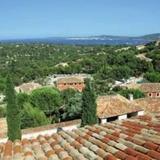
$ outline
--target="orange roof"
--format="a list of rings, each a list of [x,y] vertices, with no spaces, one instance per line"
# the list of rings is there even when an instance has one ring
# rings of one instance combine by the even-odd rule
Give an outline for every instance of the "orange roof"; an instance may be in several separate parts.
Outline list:
[[[15,141],[14,143],[10,141],[0,144],[0,159],[5,160],[69,160],[160,160],[160,114],[153,114],[151,115],[146,115],[130,119],[120,121],[116,121],[113,123],[107,123],[103,125],[86,126],[86,127],[71,131],[61,131],[52,135],[40,136],[36,138],[30,139],[24,139],[21,141]]]
[[[56,83],[58,84],[63,83],[83,83],[84,81],[84,79],[79,77],[66,77],[58,79]]]
[[[120,95],[110,95],[108,96],[99,96],[97,99],[97,114],[99,118],[103,118],[115,116],[124,114],[134,112],[142,109],[137,105],[135,104],[131,101]]]
[[[43,86],[38,83],[30,82],[28,83],[23,83],[22,85],[15,87],[15,89],[18,93],[19,91],[26,92],[27,93],[39,88]]]
[[[160,112],[160,99],[159,98],[155,98],[145,97],[147,98],[143,98],[134,100],[133,104],[134,103],[138,105],[142,107],[141,108],[145,109],[144,110],[144,111],[149,112]]]
[[[139,89],[143,91],[144,92],[160,92],[160,83],[143,83],[141,84]]]

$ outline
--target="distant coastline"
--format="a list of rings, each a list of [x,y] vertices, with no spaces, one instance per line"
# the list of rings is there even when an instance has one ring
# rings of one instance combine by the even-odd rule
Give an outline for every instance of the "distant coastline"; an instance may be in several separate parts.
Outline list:
[[[149,42],[158,40],[159,38],[160,40],[160,33],[155,33],[157,34],[152,34],[141,36],[134,37],[126,36],[112,36],[106,35],[94,36],[72,37],[56,37],[42,38],[24,39],[20,39],[4,40],[0,40],[1,43],[43,43],[56,44],[73,45],[137,45],[149,43]]]

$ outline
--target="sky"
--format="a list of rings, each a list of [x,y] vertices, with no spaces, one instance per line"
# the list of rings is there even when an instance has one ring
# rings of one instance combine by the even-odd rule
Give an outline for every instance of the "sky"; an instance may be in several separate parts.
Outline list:
[[[78,36],[101,35],[122,35],[135,36],[154,33],[160,33],[160,0],[0,0],[0,39],[30,38],[36,38],[62,36]]]

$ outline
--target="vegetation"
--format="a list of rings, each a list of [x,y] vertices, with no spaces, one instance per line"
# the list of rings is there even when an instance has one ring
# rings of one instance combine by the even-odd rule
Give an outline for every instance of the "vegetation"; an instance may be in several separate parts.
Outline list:
[[[16,102],[16,97],[13,82],[12,84],[12,80],[10,76],[7,77],[6,88],[6,92],[7,108],[7,120],[8,132],[8,136],[9,140],[12,140],[13,141],[17,139],[21,139],[21,135],[20,122],[20,109]]]
[[[117,51],[117,49],[127,46],[109,46],[105,45],[93,46],[71,46],[63,45],[41,44],[0,44],[0,92],[4,92],[5,84],[5,78],[8,72],[8,70],[12,70],[14,84],[16,85],[33,80],[37,80],[42,79],[47,76],[51,74],[57,73],[61,74],[80,73],[88,73],[93,75],[98,80],[109,80],[107,79],[117,80],[126,79],[131,76],[138,76],[144,73],[151,71],[152,67],[158,71],[159,65],[159,51],[156,51],[156,55],[157,58],[154,58],[153,62],[147,62],[136,57],[139,52],[134,47],[130,47],[130,49],[126,50]],[[150,53],[152,51],[149,51],[149,55],[146,55],[152,58],[155,57],[155,55]],[[61,64],[62,62],[68,64],[64,66]]]
[[[158,72],[148,72],[144,75],[144,79],[145,78],[149,81],[155,83],[156,82],[160,82],[160,73]]]
[[[123,89],[118,92],[118,93],[125,97],[129,99],[130,97],[129,98],[130,94],[132,94],[134,99],[143,98],[145,97],[145,94],[141,91],[137,89]]]
[[[78,119],[81,117],[82,105],[81,107],[82,103],[82,97],[81,93],[75,93],[74,96],[69,98],[68,101],[64,106],[64,112],[62,118],[63,120],[67,120]]]
[[[0,118],[2,118],[6,116],[6,108],[4,107],[0,107]]]
[[[81,126],[90,125],[96,124],[98,121],[97,116],[97,112],[96,97],[90,81],[91,80],[87,79],[85,81],[85,86],[86,84],[84,91],[83,89],[82,100],[82,113],[81,122]]]
[[[22,129],[31,127],[35,127],[43,125],[50,124],[51,122],[52,121],[48,118],[46,116],[43,111],[42,112],[39,108],[35,108],[30,105],[30,103],[26,103],[25,102],[24,107],[21,113],[21,127]]]
[[[43,111],[47,114],[49,114],[56,111],[57,109],[58,111],[57,106],[58,108],[61,104],[61,101],[60,92],[56,89],[45,87],[43,88],[37,89],[32,92],[30,96],[30,101],[33,107],[36,107]]]

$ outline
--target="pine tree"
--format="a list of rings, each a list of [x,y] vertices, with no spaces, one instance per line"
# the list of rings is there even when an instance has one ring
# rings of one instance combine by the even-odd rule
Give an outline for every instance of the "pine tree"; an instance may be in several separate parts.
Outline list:
[[[20,109],[17,104],[16,99],[16,97],[13,83],[11,78],[9,74],[6,81],[6,92],[7,108],[7,120],[8,132],[8,136],[9,140],[13,141],[17,139],[21,139],[21,135],[20,122],[21,121],[20,118]]]
[[[83,90],[82,101],[82,110],[81,125],[82,127],[86,125],[92,125],[97,123],[97,114],[96,116],[97,111],[96,98],[94,90],[92,88],[91,83],[89,79],[85,79],[85,89]]]

